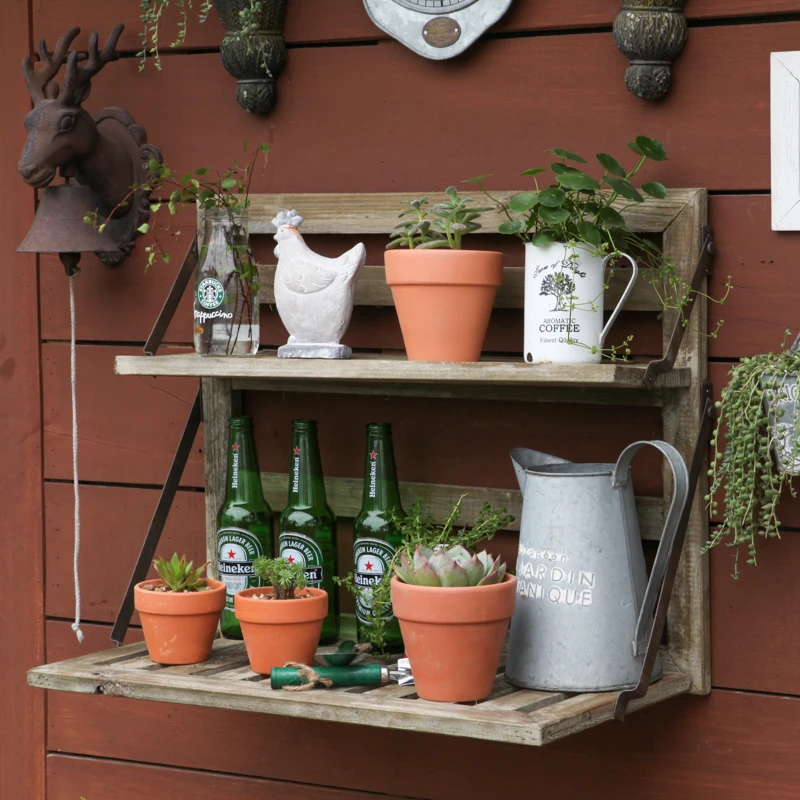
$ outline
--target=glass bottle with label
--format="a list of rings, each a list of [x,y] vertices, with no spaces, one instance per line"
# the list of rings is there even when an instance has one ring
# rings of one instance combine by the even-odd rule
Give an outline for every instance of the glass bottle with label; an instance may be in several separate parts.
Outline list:
[[[260,339],[258,284],[257,268],[252,258],[249,244],[247,211],[242,209],[215,208],[204,211],[203,236],[200,245],[194,283],[194,345],[198,355],[223,355],[248,356],[257,354]]]
[[[337,575],[336,524],[335,516],[327,503],[318,442],[316,420],[295,420],[293,430],[287,505],[280,518],[279,529],[279,555],[292,563],[302,562],[309,586],[328,591],[329,611],[323,623],[320,644],[328,644],[337,641],[339,632],[339,605],[337,588],[333,579]]]
[[[226,605],[221,617],[221,632],[227,638],[242,639],[240,624],[234,614],[234,594],[240,590],[263,585],[253,572],[253,561],[261,555],[273,556],[272,511],[264,497],[253,432],[253,421],[251,417],[232,417],[229,421],[229,436],[226,496],[217,516],[217,543],[219,579],[226,583]]]
[[[393,521],[393,516],[404,516],[399,491],[391,432],[391,425],[387,423],[369,423],[366,432],[366,450],[362,508],[354,523],[354,578],[356,586],[363,590],[379,582],[390,568],[395,552],[402,540]],[[365,628],[373,624],[374,612],[371,607],[369,590],[356,596],[356,610],[359,638],[365,638]],[[403,643],[398,622],[389,609],[385,609],[383,616],[388,619],[385,634],[385,647],[392,652],[403,651]]]

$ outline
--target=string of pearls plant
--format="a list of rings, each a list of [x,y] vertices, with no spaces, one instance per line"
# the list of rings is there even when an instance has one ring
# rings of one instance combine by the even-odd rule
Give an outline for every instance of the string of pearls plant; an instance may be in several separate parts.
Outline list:
[[[800,465],[800,416],[798,412],[797,377],[800,372],[800,351],[789,349],[777,354],[767,353],[744,359],[729,370],[729,381],[716,405],[718,412],[717,425],[712,437],[713,456],[708,473],[711,480],[710,490],[705,499],[713,516],[720,510],[720,495],[724,493],[724,518],[702,549],[703,553],[724,542],[736,549],[733,572],[734,580],[739,578],[739,552],[742,545],[747,548],[747,564],[757,566],[757,537],[780,538],[778,508],[783,490],[797,496],[792,480]]]

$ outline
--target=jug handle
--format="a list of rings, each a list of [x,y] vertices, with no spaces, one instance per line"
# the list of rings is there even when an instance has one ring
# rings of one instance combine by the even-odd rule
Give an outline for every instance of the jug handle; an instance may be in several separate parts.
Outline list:
[[[644,447],[649,445],[658,449],[668,459],[673,475],[673,496],[667,515],[656,557],[642,604],[633,639],[634,656],[639,657],[644,654],[649,636],[649,629],[674,543],[682,513],[688,499],[689,489],[689,474],[685,461],[676,448],[662,440],[636,442],[627,447],[619,457],[612,476],[612,487],[617,490],[627,484],[630,466],[634,456]]]
[[[629,296],[638,277],[638,263],[629,255],[622,252],[621,256],[627,259],[631,264],[633,272],[631,278],[618,303],[601,333],[599,338],[600,348],[603,346],[606,336],[623,307]],[[611,254],[603,259],[603,268],[605,269],[609,260],[615,255]]]

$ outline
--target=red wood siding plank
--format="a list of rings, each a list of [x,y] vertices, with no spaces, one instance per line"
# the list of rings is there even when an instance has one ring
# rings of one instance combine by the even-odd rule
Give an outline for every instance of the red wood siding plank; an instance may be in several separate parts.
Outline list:
[[[134,348],[80,346],[77,355],[78,415],[81,438],[79,470],[81,479],[86,481],[161,484],[165,479],[196,392],[197,381],[193,379],[118,378],[112,370],[116,354],[142,352]],[[42,346],[45,460],[45,478],[72,479],[70,386],[69,381],[69,347],[64,344],[46,344]],[[204,486],[201,433],[197,439],[182,480],[184,486]]]
[[[768,81],[770,51],[796,47],[800,23],[701,28],[693,31],[670,95],[663,103],[645,105],[630,95],[620,77],[626,63],[607,34],[490,41],[482,46],[480,58],[433,65],[394,43],[376,47],[311,48],[292,52],[278,109],[267,120],[242,114],[215,54],[171,58],[161,73],[139,73],[133,60],[118,61],[93,89],[92,108],[123,102],[179,174],[202,165],[224,166],[240,153],[242,140],[269,142],[273,147],[269,170],[255,174],[254,191],[419,191],[420,187],[445,186],[481,172],[495,171],[494,186],[527,186],[519,171],[543,160],[542,150],[557,143],[579,152],[624,152],[624,142],[641,131],[664,140],[671,160],[648,169],[647,176],[670,185],[745,190],[769,188],[769,110],[764,94]],[[431,116],[422,127],[405,110],[416,105],[419,96],[449,97],[447,113]],[[187,135],[186,120],[204,119],[203,136]],[[585,125],[586,114],[608,120],[602,127]],[[729,169],[733,162],[749,165],[744,172]],[[153,96],[170,97],[170,103],[153,104]],[[542,111],[542,98],[547,97],[547,114]],[[365,105],[365,97],[380,99]]]
[[[159,496],[157,490],[85,485],[81,488],[82,533],[84,545],[81,550],[82,615],[85,620],[113,623]],[[74,596],[72,576],[73,522],[72,485],[45,483],[45,500],[47,540],[46,562],[47,578],[46,610],[47,616],[67,618],[73,614]],[[200,565],[205,561],[205,523],[204,494],[197,492],[178,492],[158,549],[158,554],[167,557],[176,552],[187,555]]]
[[[46,625],[46,658],[47,664],[105,650],[111,649],[116,646],[110,641],[111,626],[83,622],[81,627],[84,634],[85,640],[83,644],[79,644],[68,620],[47,620]],[[141,629],[137,627],[131,627],[128,632],[125,639],[125,644],[132,644],[143,640],[143,635]]]
[[[714,196],[710,198],[710,222],[713,227],[717,247],[710,290],[712,297],[723,297],[726,278],[731,275],[733,288],[724,306],[710,304],[709,330],[713,330],[719,319],[725,320],[718,337],[709,341],[709,355],[713,358],[737,358],[781,349],[785,328],[800,329],[800,272],[798,268],[798,250],[800,238],[797,234],[771,232],[770,196]]]
[[[0,30],[0,71],[9,78],[3,92],[4,111],[2,137],[4,157],[0,161],[0,181],[5,189],[0,195],[0,244],[2,248],[4,281],[7,288],[0,298],[0,436],[2,456],[0,463],[0,502],[4,503],[0,526],[0,539],[9,564],[16,563],[0,586],[0,673],[4,686],[0,699],[0,797],[40,800],[44,797],[44,761],[45,709],[42,694],[26,686],[24,672],[41,661],[44,655],[44,605],[41,409],[40,405],[41,373],[38,333],[37,266],[36,257],[14,253],[34,218],[33,192],[23,187],[15,164],[26,137],[20,121],[30,108],[30,98],[19,69],[20,62],[29,52],[29,10],[27,0],[8,0],[3,4],[4,20]]]
[[[541,749],[366,727],[110,698],[51,693],[49,699],[49,748],[61,752],[214,771],[437,800],[453,797],[478,800],[496,795],[499,779],[504,793],[514,797],[557,795],[564,800],[618,800],[623,786],[625,796],[642,800],[709,800],[723,797],[729,800],[796,800],[800,766],[794,754],[800,699],[718,690],[708,698],[680,697],[633,715],[623,724],[611,723]],[[460,763],[491,765],[491,769],[470,769],[465,775],[441,768],[455,759]]]
[[[145,791],[148,800],[172,800],[180,796],[190,796],[195,800],[218,800],[221,796],[228,800],[250,800],[254,797],[268,797],[274,800],[399,800],[397,795],[357,792],[297,783],[293,784],[199,771],[187,771],[150,765],[50,754],[47,760],[48,800],[74,800],[79,797],[94,798],[108,797],[112,786],[114,800],[140,800]]]

